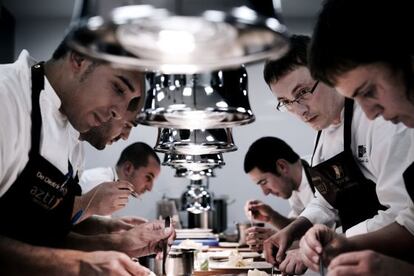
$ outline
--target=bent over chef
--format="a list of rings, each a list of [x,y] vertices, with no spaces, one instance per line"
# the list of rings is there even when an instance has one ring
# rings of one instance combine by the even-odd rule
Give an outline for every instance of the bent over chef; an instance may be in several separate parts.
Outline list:
[[[266,258],[271,262],[282,263],[286,251],[293,241],[300,238],[313,224],[320,223],[333,227],[338,215],[344,232],[348,236],[374,231],[393,222],[399,211],[407,207],[408,197],[402,177],[403,170],[414,160],[414,156],[406,152],[413,152],[414,140],[413,132],[401,125],[393,125],[379,118],[371,122],[365,117],[360,107],[351,100],[346,100],[333,89],[320,82],[313,80],[307,67],[307,46],[310,38],[303,36],[292,36],[290,52],[281,60],[267,62],[264,73],[265,78],[275,96],[279,99],[278,109],[288,111],[296,115],[318,132],[309,172],[316,190],[316,196],[294,222],[268,239],[265,243]],[[278,248],[276,256],[272,256],[272,247]]]
[[[148,270],[131,261],[129,257],[123,253],[113,251],[85,252],[58,248],[71,229],[73,202],[75,195],[80,195],[80,189],[77,179],[83,168],[83,150],[78,140],[79,132],[84,132],[111,119],[122,120],[131,101],[141,96],[142,74],[112,68],[107,64],[89,59],[82,55],[69,49],[64,41],[58,48],[51,59],[45,63],[35,61],[24,49],[14,64],[0,65],[0,129],[0,209],[2,221],[0,227],[0,262],[2,266],[2,272],[8,275],[51,275],[64,273],[68,275],[91,275],[97,270],[108,273],[116,267],[119,273],[127,275],[147,275]],[[160,233],[160,239],[168,238],[158,226],[153,228]]]

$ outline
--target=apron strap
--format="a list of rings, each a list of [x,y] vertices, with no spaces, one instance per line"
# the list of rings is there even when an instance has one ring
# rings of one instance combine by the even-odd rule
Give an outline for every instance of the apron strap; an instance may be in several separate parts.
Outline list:
[[[351,140],[352,128],[351,130],[353,115],[353,107],[354,101],[353,99],[345,98],[345,102],[344,119],[344,150],[346,151],[351,150]]]
[[[322,131],[320,131],[322,130],[318,131],[314,147],[311,159],[311,163],[310,166],[313,167],[313,161],[314,155],[316,151],[318,144],[321,134]]]
[[[30,155],[39,153],[40,145],[40,139],[42,122],[39,101],[40,92],[44,89],[44,70],[43,66],[44,62],[41,62],[36,64],[31,67],[32,79],[32,108],[31,117],[32,121],[31,136],[31,146]]]
[[[316,189],[315,188],[313,184],[311,176],[309,172],[309,167],[310,167],[307,161],[306,161],[302,159],[301,158],[301,162],[305,172],[305,177],[306,177],[310,187],[313,193],[315,194]]]
[[[351,125],[352,127],[353,109],[354,99],[345,98],[344,109],[344,150],[346,151],[351,150],[351,136],[352,132]],[[311,163],[310,166],[313,167],[313,159],[319,142],[322,130],[321,130],[319,131],[318,131],[316,139],[314,148],[311,159]]]

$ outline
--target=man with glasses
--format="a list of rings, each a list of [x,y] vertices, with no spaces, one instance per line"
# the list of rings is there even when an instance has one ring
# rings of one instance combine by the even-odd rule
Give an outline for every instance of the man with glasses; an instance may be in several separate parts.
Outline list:
[[[277,61],[269,61],[264,68],[264,78],[279,101],[277,109],[281,111],[290,111],[318,132],[309,170],[313,184],[316,189],[315,197],[296,220],[264,242],[265,256],[269,262],[280,264],[279,268],[289,274],[294,273],[295,263],[302,260],[284,260],[286,251],[293,241],[300,238],[313,224],[320,223],[334,228],[336,217],[340,219],[342,229],[346,236],[350,236],[374,231],[393,222],[399,211],[408,206],[408,199],[402,176],[404,169],[413,161],[405,152],[411,151],[414,143],[413,133],[403,126],[390,124],[379,118],[371,122],[365,117],[360,107],[339,94],[332,88],[320,82],[313,80],[307,67],[307,47],[310,39],[305,36],[292,36],[291,41],[291,48],[285,57]],[[276,246],[277,252],[273,251]]]

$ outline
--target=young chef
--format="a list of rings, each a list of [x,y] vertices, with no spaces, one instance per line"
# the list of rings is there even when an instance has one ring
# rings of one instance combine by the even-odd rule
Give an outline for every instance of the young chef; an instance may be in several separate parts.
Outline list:
[[[245,156],[244,163],[244,170],[250,177],[253,183],[258,185],[266,196],[270,194],[289,200],[289,204],[292,209],[287,218],[274,210],[269,206],[257,200],[253,200],[246,202],[245,209],[247,216],[259,221],[269,223],[279,230],[283,228],[299,216],[306,206],[314,198],[314,188],[310,182],[310,177],[307,173],[304,168],[309,166],[305,160],[300,159],[296,152],[294,152],[290,146],[281,139],[274,137],[262,137],[254,142],[249,148]],[[252,227],[246,230],[246,243],[253,249],[257,251],[261,251],[263,246],[263,241],[271,235],[275,233],[274,229],[262,227]]]
[[[414,48],[407,34],[412,30],[412,1],[398,1],[391,4],[387,1],[347,1],[327,1],[319,16],[310,50],[310,68],[314,76],[334,87],[338,92],[347,97],[354,98],[361,106],[367,116],[371,119],[381,116],[395,123],[401,122],[410,127],[414,127],[413,56]],[[323,248],[324,261],[329,265],[329,275],[410,275],[414,273],[414,266],[366,249],[372,249],[395,257],[407,259],[412,262],[412,248],[414,248],[414,209],[412,205],[397,216],[396,221],[377,231],[345,239],[322,226],[315,226],[301,239],[301,250],[306,264],[315,271]],[[414,200],[413,183],[413,164],[403,174],[407,190],[412,200]],[[350,25],[342,21],[351,10],[354,17]],[[386,29],[394,30],[390,34],[394,38],[384,41],[383,34]],[[343,251],[365,250],[357,253],[353,252],[342,254],[330,261],[334,257]],[[343,33],[345,29],[352,29],[355,31]],[[371,11],[375,5],[375,14]],[[391,20],[384,21],[385,16]]]
[[[271,262],[281,263],[287,249],[295,239],[299,239],[313,224],[318,223],[334,226],[335,218],[339,216],[344,233],[348,236],[374,231],[393,222],[399,211],[407,207],[407,195],[401,173],[414,159],[407,151],[411,151],[414,141],[413,132],[400,125],[392,125],[379,118],[373,121],[367,119],[358,105],[340,95],[333,89],[311,77],[307,65],[307,46],[310,38],[302,36],[293,36],[291,42],[291,49],[285,57],[278,61],[270,61],[265,65],[264,78],[279,101],[277,109],[292,112],[318,132],[309,172],[316,190],[316,196],[295,221],[265,241],[264,246],[266,258]],[[275,245],[278,249],[275,260],[272,251]]]
[[[83,161],[83,152],[78,140],[79,132],[84,132],[111,119],[122,120],[132,100],[140,97],[143,78],[141,74],[115,69],[106,64],[91,60],[69,49],[63,42],[50,60],[45,63],[38,63],[24,50],[14,64],[0,65],[0,101],[2,105],[0,112],[0,126],[2,130],[0,134],[0,210],[3,222],[0,227],[0,258],[3,273],[8,274],[52,275],[64,273],[68,275],[89,275],[102,271],[109,274],[113,270],[126,275],[147,275],[148,270],[131,261],[127,255],[117,252],[85,252],[52,248],[59,246],[71,228],[72,211],[74,198],[80,191],[76,176],[82,171]],[[155,222],[153,226],[159,234],[159,241],[168,238],[171,233],[165,234]],[[152,251],[158,245],[153,240],[146,247]]]
[[[132,190],[135,196],[139,196],[147,191],[150,192],[153,187],[155,179],[159,176],[160,170],[160,160],[155,151],[148,145],[142,142],[137,142],[130,145],[123,150],[115,167],[102,167],[86,170],[82,175],[80,182],[83,194],[79,199],[79,203],[74,206],[83,210],[82,220],[92,215],[109,215],[118,210],[126,206],[128,202],[128,198]]]

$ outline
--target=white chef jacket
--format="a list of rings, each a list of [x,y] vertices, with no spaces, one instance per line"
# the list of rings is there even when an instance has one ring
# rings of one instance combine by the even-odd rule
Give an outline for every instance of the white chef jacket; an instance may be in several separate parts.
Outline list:
[[[110,182],[115,181],[119,179],[116,171],[115,168],[109,167],[100,167],[96,168],[90,169],[84,171],[81,178],[80,179],[80,185],[82,189],[82,194],[84,194],[88,192],[98,185],[104,182]]]
[[[28,156],[31,146],[31,111],[32,107],[31,100],[31,66],[37,62],[31,57],[27,51],[23,50],[15,63],[0,65],[0,101],[1,105],[0,112],[0,196],[3,196],[10,187],[15,181],[26,165],[28,161]],[[40,140],[40,154],[64,174],[68,173],[68,160],[71,162],[74,172],[81,174],[84,164],[84,153],[82,145],[78,140],[79,134],[70,124],[66,116],[59,111],[61,105],[61,101],[45,76],[45,88],[40,94],[39,102],[40,106],[42,121],[42,130]]]
[[[407,193],[402,175],[405,170],[414,159],[414,129],[407,129],[404,125],[387,122],[381,117],[371,121],[363,113],[359,105],[354,102],[354,111],[352,123],[351,149],[358,165],[365,177],[376,183],[376,192],[380,203],[389,208],[384,211],[380,210],[377,215],[354,226],[346,231],[346,236],[350,236],[375,231],[395,221],[399,212],[408,207],[411,201]],[[343,151],[344,144],[343,137],[343,110],[340,124],[330,126],[322,132],[318,146],[314,156],[313,165],[320,163]],[[300,215],[315,223],[319,223],[332,226],[337,214],[336,210],[317,192],[315,197]]]
[[[314,197],[314,194],[307,179],[305,171],[302,165],[302,179],[297,191],[293,191],[291,196],[288,201],[290,206],[292,210],[290,212],[288,216],[290,218],[295,218],[299,216],[305,208],[311,201]]]

